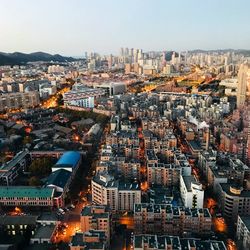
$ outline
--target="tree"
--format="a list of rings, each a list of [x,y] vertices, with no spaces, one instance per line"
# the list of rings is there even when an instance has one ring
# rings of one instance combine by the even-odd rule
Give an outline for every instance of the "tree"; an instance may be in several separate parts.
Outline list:
[[[220,131],[217,131],[216,134],[215,141],[219,146],[220,144],[221,139],[221,135]]]
[[[29,171],[31,172],[32,176],[40,177],[44,177],[49,175],[51,173],[51,169],[53,165],[53,163],[50,158],[38,158],[40,159],[35,159],[29,167]]]
[[[23,139],[23,143],[22,141],[23,145],[30,144],[32,142],[32,138],[29,136],[25,136]]]
[[[33,177],[29,178],[29,182],[28,180],[30,186],[40,186],[41,184],[41,183],[40,179],[35,176],[31,176]]]
[[[61,93],[58,97],[57,102],[58,106],[63,106],[64,105],[63,96]]]
[[[238,129],[238,133],[239,132],[243,131],[244,127],[244,124],[242,114],[239,121]]]

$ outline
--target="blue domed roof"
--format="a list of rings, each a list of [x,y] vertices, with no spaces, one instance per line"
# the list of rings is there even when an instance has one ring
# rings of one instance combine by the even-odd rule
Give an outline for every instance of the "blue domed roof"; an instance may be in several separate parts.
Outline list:
[[[65,152],[57,162],[56,165],[69,165],[73,167],[74,168],[77,164],[79,161],[81,157],[80,153],[75,151],[67,151],[69,152]]]

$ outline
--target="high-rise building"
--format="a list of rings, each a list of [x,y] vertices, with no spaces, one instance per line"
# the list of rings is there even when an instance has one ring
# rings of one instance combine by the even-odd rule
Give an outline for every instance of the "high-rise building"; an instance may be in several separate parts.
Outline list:
[[[174,65],[175,65],[176,61],[176,59],[175,52],[173,52],[171,59],[171,64]]]
[[[131,183],[127,183],[113,179],[115,178],[107,173],[97,174],[97,175],[93,177],[91,184],[92,184],[92,201],[97,204],[109,205],[110,208],[114,211],[132,211],[135,203],[141,203],[141,194],[140,185],[136,182]]]
[[[120,48],[120,56],[124,56],[124,48]]]
[[[226,218],[230,219],[236,223],[237,219],[238,215],[243,216],[250,216],[250,190],[243,189],[242,187],[228,183],[220,183],[219,185],[220,191],[219,189],[219,194],[222,210],[223,213]]]
[[[250,218],[246,216],[238,216],[237,227],[237,234],[238,246],[239,248],[237,249],[250,249]]]
[[[127,48],[125,48],[125,56],[128,56],[129,54],[129,49]]]
[[[185,206],[188,207],[197,208],[201,208],[203,207],[204,197],[204,191],[202,188],[202,184],[198,182],[194,176],[182,176],[181,174],[180,181],[180,186],[181,196]]]
[[[111,69],[113,65],[113,57],[111,53],[110,56],[108,58],[108,68]]]
[[[245,64],[241,64],[239,69],[238,76],[238,80],[237,97],[237,108],[242,107],[244,104],[246,99],[247,87],[247,82],[250,75],[249,72],[250,69],[248,64],[244,63]]]

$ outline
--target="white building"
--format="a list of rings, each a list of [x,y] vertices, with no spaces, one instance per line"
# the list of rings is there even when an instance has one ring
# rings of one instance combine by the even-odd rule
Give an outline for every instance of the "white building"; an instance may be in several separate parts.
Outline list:
[[[52,65],[48,67],[48,73],[57,73],[64,72],[64,67],[59,65]]]
[[[94,88],[103,89],[107,92],[106,93],[112,96],[112,95],[116,95],[121,94],[125,92],[126,92],[126,86],[124,82],[106,82],[108,83],[103,83],[95,85],[94,84]]]
[[[239,69],[238,76],[237,96],[237,107],[240,107],[244,105],[246,99],[246,95],[249,90],[248,90],[250,79],[250,68],[248,64],[242,64]]]
[[[46,84],[43,84],[39,85],[39,94],[41,98],[46,98],[52,95],[56,94],[57,90],[57,87],[56,86],[52,86],[51,84],[44,83]]]
[[[237,249],[243,249],[245,250],[250,249],[250,217],[244,217],[238,216],[237,227],[237,239],[239,244],[238,246],[239,248]]]
[[[105,91],[101,89],[95,89],[89,88],[85,86],[82,84],[75,84],[72,88],[72,90],[68,92],[63,95],[64,103],[67,106],[76,106],[88,108],[94,108],[95,98],[99,97],[105,94]]]
[[[141,192],[139,184],[137,182],[133,183],[124,183],[120,181],[114,179],[114,177],[106,173],[99,173],[91,180],[92,190],[92,201],[97,204],[104,205],[109,205],[110,208],[115,211],[132,211],[135,203],[141,203]]]
[[[204,195],[204,191],[202,188],[202,184],[201,184],[196,180],[194,176],[185,176],[181,175],[180,180],[180,190],[182,199],[185,207],[198,208],[203,208]]]

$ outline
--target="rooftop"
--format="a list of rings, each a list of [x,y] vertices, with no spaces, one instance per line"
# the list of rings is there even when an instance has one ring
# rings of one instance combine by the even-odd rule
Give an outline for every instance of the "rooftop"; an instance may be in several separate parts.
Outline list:
[[[10,216],[2,215],[4,216],[0,216],[0,224],[3,225],[36,225],[37,217],[37,216],[26,215],[24,216]]]
[[[72,173],[64,169],[58,169],[50,174],[45,183],[45,186],[53,185],[58,187],[63,188],[65,187]]]
[[[192,176],[182,176],[180,177],[184,179],[183,180],[187,189],[187,191],[191,192],[192,190],[191,185],[192,187],[192,183],[198,185],[202,185],[198,182],[197,181],[194,176],[190,175]]]
[[[25,151],[22,151],[18,153],[9,161],[5,163],[1,166],[0,165],[0,170],[3,171],[8,171],[12,168],[22,159],[30,152],[27,150],[23,150]]]
[[[226,250],[225,244],[221,241],[208,241],[197,239],[193,239],[189,238],[185,239],[181,239],[177,236],[161,235],[163,236],[155,235],[148,235],[144,234],[146,235],[135,235],[134,238],[134,247],[137,248],[143,248],[144,244],[146,243],[149,247],[151,249],[167,249],[171,244],[173,250],[177,250],[184,249],[182,250],[190,249],[190,247],[199,250]]]
[[[202,150],[202,149],[201,145],[199,141],[193,141],[195,140],[191,141],[188,142],[192,149],[196,151],[201,150]]]
[[[232,184],[228,183],[220,183],[220,185],[223,191],[229,195],[232,196],[248,197],[250,197],[250,190],[244,190],[240,188],[236,187],[235,188]],[[236,190],[238,190],[241,192],[237,193],[231,192],[232,188]]]
[[[75,167],[80,160],[81,156],[79,152],[75,151],[67,151],[69,152],[65,152],[58,161],[57,160],[56,166],[61,165],[69,165],[73,167]]]
[[[250,217],[244,216],[240,216],[241,220],[243,221],[245,225],[248,229],[250,232]]]
[[[29,197],[30,198],[52,198],[54,193],[54,188],[46,187],[41,188],[41,187],[22,186],[1,186],[0,191],[0,197],[10,198],[14,197],[19,198]]]
[[[35,233],[32,237],[32,239],[51,239],[52,236],[56,226],[54,225],[45,225],[47,226],[42,226],[38,227],[35,231]]]

